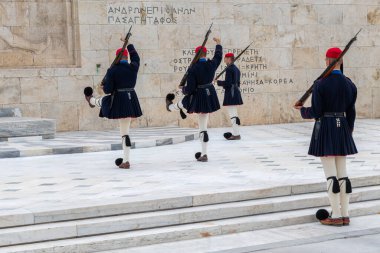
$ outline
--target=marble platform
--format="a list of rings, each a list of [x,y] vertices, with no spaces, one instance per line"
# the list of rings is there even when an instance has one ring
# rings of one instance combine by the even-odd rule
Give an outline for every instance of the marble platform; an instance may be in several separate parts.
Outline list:
[[[59,154],[68,154],[118,150],[122,150],[121,141],[119,131],[115,130],[113,131],[86,131],[64,132],[60,132],[56,134],[54,139],[46,139],[40,136],[19,138],[8,138],[6,142],[0,142],[0,158],[39,156]],[[165,127],[152,127],[150,128],[135,128],[131,129],[131,135],[132,149],[139,148],[143,148],[174,144],[193,140],[199,138],[198,130],[193,128]]]
[[[192,155],[200,149],[199,141],[191,141],[179,144],[131,150],[131,170],[120,170],[112,163],[121,151],[115,151],[5,159],[0,160],[0,252],[21,252],[26,253],[55,252],[93,252],[117,250],[136,250],[145,245],[151,251],[157,246],[158,253],[162,243],[186,243],[185,240],[206,239],[205,243],[199,242],[200,247],[206,245],[210,240],[225,236],[239,237],[241,233],[263,233],[272,228],[313,223],[312,228],[319,231],[314,216],[315,211],[328,203],[325,192],[326,183],[319,160],[306,155],[313,123],[241,127],[242,140],[234,142],[225,141],[221,135],[229,129],[210,129],[209,163],[197,163]],[[357,216],[380,213],[380,169],[379,164],[380,120],[358,120],[354,135],[360,153],[349,158],[347,163],[354,190],[352,197],[351,214],[354,223]],[[292,241],[292,234],[282,236],[283,241]],[[265,243],[261,236],[256,243]],[[230,249],[215,248],[216,252]],[[364,229],[378,229],[375,225]],[[200,248],[197,252],[208,252]],[[248,247],[256,245],[241,244]]]
[[[37,136],[43,139],[49,139],[54,138],[56,130],[56,121],[52,119],[31,118],[25,117],[0,117],[0,141],[7,141],[12,138],[19,137],[30,137]]]

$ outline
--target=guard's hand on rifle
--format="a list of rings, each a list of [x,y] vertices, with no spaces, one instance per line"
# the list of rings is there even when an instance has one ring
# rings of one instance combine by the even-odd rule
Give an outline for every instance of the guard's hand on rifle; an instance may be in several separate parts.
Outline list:
[[[217,43],[215,44],[220,45],[221,43],[221,39],[216,37],[213,38],[213,40]]]

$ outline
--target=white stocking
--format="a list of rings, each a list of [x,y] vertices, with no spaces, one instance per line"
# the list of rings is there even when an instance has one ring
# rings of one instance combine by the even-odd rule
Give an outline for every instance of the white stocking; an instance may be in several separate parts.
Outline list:
[[[94,98],[96,97],[91,97],[90,100],[90,104],[93,105],[98,106],[96,107],[101,107],[102,103],[102,101],[103,97],[98,97]]]
[[[228,108],[229,117],[230,117],[233,130],[233,135],[236,136],[240,135],[239,129],[239,125],[237,123],[238,112],[237,111],[237,106],[227,106]]]
[[[207,148],[208,142],[206,142],[204,141],[205,133],[204,131],[206,131],[207,134],[207,126],[208,122],[209,114],[198,114],[198,120],[200,135],[200,139],[202,146],[202,156],[205,155],[207,155]]]
[[[331,179],[330,178],[327,182],[327,190],[330,203],[332,210],[332,218],[338,218],[342,217],[341,213],[340,204],[340,194],[336,193],[333,193],[333,182],[335,182]],[[335,157],[321,157],[321,160],[323,165],[324,171],[326,178],[333,177],[337,178],[337,171],[335,161]]]
[[[341,213],[343,217],[349,217],[349,213],[348,209],[349,205],[349,199],[350,197],[348,193],[346,193],[346,181],[344,180],[340,180],[340,193]],[[340,157],[336,157],[335,161],[336,163],[338,180],[339,179],[347,177],[346,162],[346,157],[342,156]]]
[[[122,144],[124,156],[123,158],[123,162],[129,162],[130,150],[130,146],[127,146],[126,144],[127,138],[129,138],[129,133],[131,121],[131,118],[122,118],[124,119],[119,119],[120,133],[122,137]],[[126,137],[127,135],[128,137]]]
[[[169,106],[169,110],[173,112],[174,111],[179,111],[181,109],[183,110],[184,108],[182,103],[182,99],[179,100],[179,101],[170,105]]]

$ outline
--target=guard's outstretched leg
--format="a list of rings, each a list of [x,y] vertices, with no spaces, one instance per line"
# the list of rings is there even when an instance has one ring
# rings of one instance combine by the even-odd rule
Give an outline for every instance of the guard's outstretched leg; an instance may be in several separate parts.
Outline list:
[[[182,102],[180,99],[178,102],[174,103],[175,95],[172,93],[168,93],[165,100],[166,102],[166,108],[169,112],[178,111],[179,111],[182,119],[186,119],[187,117],[183,110],[185,109],[183,106]]]

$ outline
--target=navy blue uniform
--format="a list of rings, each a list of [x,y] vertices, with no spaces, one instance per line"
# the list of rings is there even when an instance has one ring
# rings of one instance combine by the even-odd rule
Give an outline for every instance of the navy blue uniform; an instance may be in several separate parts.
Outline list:
[[[103,116],[110,119],[127,118],[136,118],[142,116],[142,113],[137,95],[134,89],[140,64],[140,59],[138,54],[133,45],[132,44],[127,47],[130,56],[131,64],[126,61],[122,61],[110,68],[107,72],[103,90],[107,94],[114,94],[103,98],[101,112]]]
[[[218,82],[218,86],[223,86],[224,90],[224,97],[223,106],[242,105],[243,103],[240,90],[240,71],[235,64],[231,64],[226,70],[225,75],[225,81],[216,81]]]
[[[187,78],[187,84],[183,88],[183,93],[186,95],[182,101],[184,108],[186,108],[188,113],[211,113],[220,109],[220,105],[218,99],[216,91],[212,83],[215,75],[215,73],[221,62],[223,56],[222,47],[221,45],[216,45],[215,53],[213,59],[211,60],[200,59],[197,63],[195,63],[189,71]]]
[[[316,119],[308,154],[320,157],[325,156],[344,156],[358,153],[352,135],[356,114],[355,109],[355,105],[357,94],[356,86],[338,70],[334,70],[329,76],[316,82],[312,94],[312,106],[308,108],[301,108],[301,114],[304,119]]]

